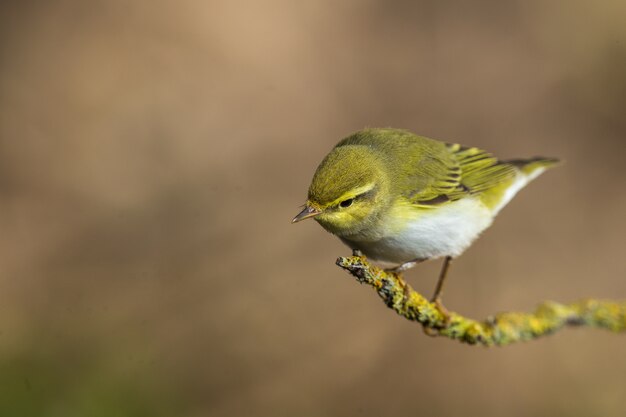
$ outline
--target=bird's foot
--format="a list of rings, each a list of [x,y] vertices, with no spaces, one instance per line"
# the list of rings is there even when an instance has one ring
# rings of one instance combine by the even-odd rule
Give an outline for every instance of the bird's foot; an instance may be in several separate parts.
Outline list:
[[[451,318],[451,315],[447,308],[442,304],[441,298],[438,297],[433,300],[432,301],[439,313],[444,317],[444,322],[446,327],[450,322]]]
[[[418,264],[425,261],[427,259],[424,259],[418,258],[402,264],[393,268],[391,268],[385,269],[385,272],[396,274],[399,274],[407,270],[412,268]]]
[[[451,321],[451,315],[447,308],[443,304],[440,297],[436,297],[431,301],[435,306],[436,310],[442,315],[444,319],[442,328],[447,328]],[[425,334],[429,336],[434,337],[438,335],[439,329],[431,327],[426,327],[426,325],[423,329]]]
[[[364,256],[362,252],[361,251],[357,249],[353,249],[353,254],[351,255],[358,257],[362,257]]]

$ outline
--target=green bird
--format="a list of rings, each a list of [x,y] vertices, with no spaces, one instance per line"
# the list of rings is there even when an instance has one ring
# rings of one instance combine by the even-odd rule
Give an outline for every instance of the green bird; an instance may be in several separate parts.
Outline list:
[[[402,130],[389,128],[369,128],[357,132],[340,141],[322,161],[314,174],[304,209],[293,219],[294,223],[312,217],[327,231],[337,236],[349,247],[375,260],[394,265],[393,271],[400,272],[426,260],[445,258],[433,300],[444,311],[440,296],[451,260],[461,255],[482,232],[491,225],[496,215],[515,195],[519,190],[547,169],[557,164],[557,159],[540,157],[502,161],[480,149],[437,141]]]

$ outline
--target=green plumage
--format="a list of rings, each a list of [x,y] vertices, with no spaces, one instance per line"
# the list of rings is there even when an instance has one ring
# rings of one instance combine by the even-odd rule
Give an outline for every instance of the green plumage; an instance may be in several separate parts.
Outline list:
[[[320,165],[309,191],[309,200],[324,206],[339,199],[353,188],[368,181],[383,181],[393,195],[400,195],[415,205],[425,208],[431,208],[472,195],[481,196],[487,205],[495,204],[508,186],[520,172],[530,176],[534,170],[554,165],[558,160],[545,158],[535,158],[527,160],[501,161],[483,150],[463,147],[457,144],[449,144],[413,134],[403,130],[387,128],[373,128],[359,131],[341,141]]]

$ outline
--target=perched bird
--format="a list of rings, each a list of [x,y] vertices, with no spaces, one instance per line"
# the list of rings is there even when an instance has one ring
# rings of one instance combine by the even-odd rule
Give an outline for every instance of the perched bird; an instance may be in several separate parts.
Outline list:
[[[293,219],[294,223],[312,217],[327,231],[337,236],[347,245],[373,259],[397,266],[392,270],[399,272],[407,269],[422,261],[439,258],[445,258],[433,300],[444,311],[440,298],[444,280],[451,260],[463,253],[518,191],[548,168],[558,163],[556,159],[542,157],[501,161],[483,150],[437,141],[402,130],[389,128],[369,128],[357,132],[340,141],[321,163],[314,174],[304,209]]]

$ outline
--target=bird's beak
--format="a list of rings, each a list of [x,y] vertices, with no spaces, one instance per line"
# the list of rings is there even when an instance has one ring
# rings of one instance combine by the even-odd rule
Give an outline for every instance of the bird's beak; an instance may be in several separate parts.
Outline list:
[[[304,220],[308,218],[314,217],[320,214],[321,214],[321,210],[319,210],[309,206],[306,206],[298,215],[293,218],[292,223],[295,223]]]

